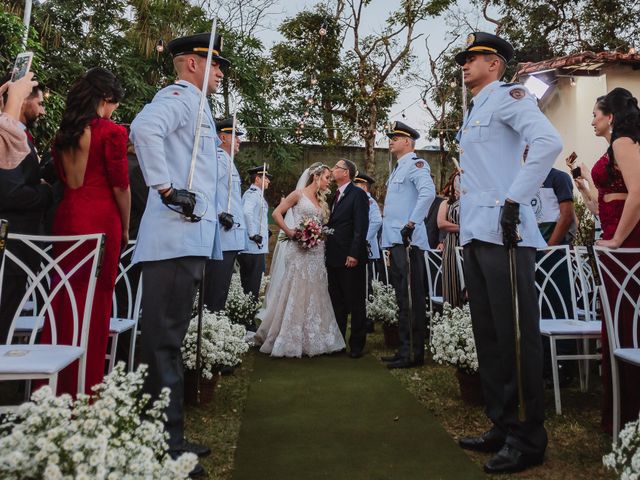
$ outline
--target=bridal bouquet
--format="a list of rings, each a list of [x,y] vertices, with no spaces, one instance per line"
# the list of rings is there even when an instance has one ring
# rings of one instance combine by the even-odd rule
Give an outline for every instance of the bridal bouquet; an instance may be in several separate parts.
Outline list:
[[[297,242],[300,247],[304,249],[311,249],[317,246],[321,242],[325,240],[327,236],[333,234],[333,229],[330,229],[323,225],[319,218],[313,216],[309,217],[305,217],[295,229],[295,234],[293,239]]]
[[[468,304],[461,308],[454,308],[445,302],[442,314],[436,313],[433,318],[431,329],[431,349],[434,361],[441,364],[447,363],[467,372],[472,373],[478,371],[478,361],[469,308]]]
[[[49,386],[42,387],[33,394],[30,401],[19,406],[16,412],[7,414],[0,423],[0,478],[20,480],[41,479],[112,479],[186,479],[198,460],[194,454],[186,453],[174,460],[168,455],[167,434],[163,425],[164,411],[169,404],[169,389],[165,388],[153,403],[148,395],[141,393],[147,366],[141,365],[136,372],[125,373],[124,363],[119,363],[101,384],[93,387],[94,394],[92,398],[80,393],[75,401],[68,395],[55,396]]]

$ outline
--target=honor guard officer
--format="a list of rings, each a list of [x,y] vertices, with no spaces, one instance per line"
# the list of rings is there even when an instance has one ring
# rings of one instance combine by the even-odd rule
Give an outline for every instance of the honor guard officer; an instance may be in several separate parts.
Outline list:
[[[376,267],[377,262],[380,258],[380,249],[378,241],[378,233],[382,226],[382,216],[377,201],[371,196],[370,189],[375,182],[372,177],[363,173],[359,173],[354,179],[354,184],[366,192],[369,200],[369,226],[367,236],[368,257],[369,259],[367,267],[367,286],[368,284],[367,295],[371,294],[371,287]],[[367,329],[368,333],[374,332],[374,325],[372,320],[367,317]]]
[[[241,179],[231,155],[235,156],[238,152],[240,147],[240,137],[245,133],[236,127],[234,136],[233,117],[216,122],[216,126],[221,143],[218,149],[218,169],[217,202],[221,244],[223,255],[222,260],[208,260],[205,273],[205,280],[204,303],[212,311],[219,311],[225,308],[236,258],[247,247],[246,226],[242,204]]]
[[[414,153],[415,142],[420,136],[416,130],[401,122],[395,122],[387,135],[389,139],[389,150],[397,158],[397,163],[387,182],[387,193],[385,198],[382,231],[382,248],[390,250],[391,259],[390,280],[395,290],[399,309],[399,322],[400,348],[392,357],[383,357],[389,368],[407,368],[424,364],[426,308],[425,269],[424,251],[429,247],[424,219],[435,197],[435,187],[430,175],[429,164]],[[409,260],[406,251],[409,246]],[[411,294],[411,304],[409,300],[409,290]]]
[[[181,348],[191,317],[194,298],[207,260],[220,251],[215,247],[218,234],[216,196],[218,175],[217,142],[215,124],[209,105],[205,103],[191,192],[187,188],[200,101],[203,94],[209,95],[217,89],[223,77],[222,69],[230,63],[220,55],[222,39],[218,34],[215,38],[211,64],[207,64],[210,34],[206,33],[174,39],[168,45],[178,77],[177,82],[163,89],[144,107],[131,124],[131,136],[146,183],[150,188],[146,208],[142,217],[133,262],[141,262],[143,278],[140,361],[149,367],[144,389],[155,399],[165,387],[170,389],[170,402],[165,412],[170,454],[175,457],[186,450],[204,456],[210,449],[184,440],[183,383]],[[210,73],[206,92],[201,91],[207,69]],[[203,474],[205,470],[198,464],[192,475]],[[202,217],[193,217],[197,210]]]
[[[250,177],[251,187],[243,194],[242,201],[244,216],[247,223],[247,248],[239,255],[240,273],[242,286],[245,293],[252,293],[255,299],[259,298],[261,280],[266,268],[266,256],[268,252],[269,233],[268,224],[268,205],[264,197],[264,192],[269,186],[272,177],[262,165],[248,170]]]
[[[463,448],[487,452],[498,452],[484,465],[487,473],[515,472],[542,463],[547,441],[544,425],[544,402],[542,372],[542,354],[537,297],[534,282],[534,265],[537,248],[546,245],[540,234],[531,202],[562,148],[560,136],[539,109],[535,98],[520,85],[501,82],[507,63],[515,54],[508,42],[492,34],[478,32],[469,35],[466,49],[455,56],[456,62],[462,67],[464,82],[474,96],[458,136],[462,166],[460,209],[460,242],[464,247],[465,282],[467,286],[487,415],[493,423],[491,430],[478,437],[462,438],[459,442]],[[520,367],[526,420],[518,419],[518,381],[514,323],[519,318],[521,337]],[[509,252],[514,248],[517,292],[511,290]],[[526,163],[521,162],[526,143],[530,147]],[[512,309],[517,294],[519,316]]]

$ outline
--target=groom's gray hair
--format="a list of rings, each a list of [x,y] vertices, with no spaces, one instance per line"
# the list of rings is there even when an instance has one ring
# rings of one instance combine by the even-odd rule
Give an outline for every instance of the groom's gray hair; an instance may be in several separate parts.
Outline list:
[[[356,166],[355,163],[347,159],[342,158],[338,161],[343,161],[348,169],[349,175],[350,180],[353,180],[357,175],[358,171]]]

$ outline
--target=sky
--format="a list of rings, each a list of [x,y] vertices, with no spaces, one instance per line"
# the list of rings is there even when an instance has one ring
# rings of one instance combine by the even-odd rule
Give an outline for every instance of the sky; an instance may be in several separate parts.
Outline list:
[[[428,75],[426,40],[434,57],[444,49],[452,38],[447,32],[448,28],[446,18],[440,17],[433,19],[428,19],[419,23],[415,32],[423,36],[414,42],[413,49],[417,71],[422,82]],[[390,121],[402,121],[415,128],[421,133],[421,138],[417,144],[418,149],[435,142],[427,140],[426,134],[430,117],[422,105],[421,96],[423,89],[418,85],[410,85],[402,90],[397,102],[390,111]],[[280,0],[265,22],[268,27],[257,34],[267,48],[282,39],[276,28],[285,19],[293,16],[302,10],[310,8],[319,3],[326,3],[326,0]],[[368,33],[381,31],[386,19],[390,14],[393,7],[398,5],[397,0],[372,0],[371,4],[365,9],[363,17]],[[458,0],[458,6],[466,12],[480,30],[493,31],[493,27],[480,18],[480,14],[473,11],[468,0]],[[380,136],[377,141],[377,147],[387,147],[386,137]],[[463,32],[457,44],[462,49],[467,32]]]

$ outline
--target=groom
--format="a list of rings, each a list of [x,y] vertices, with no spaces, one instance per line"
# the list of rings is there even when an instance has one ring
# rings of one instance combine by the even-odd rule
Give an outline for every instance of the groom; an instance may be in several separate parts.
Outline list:
[[[337,189],[327,227],[334,230],[333,234],[328,236],[326,242],[326,260],[329,292],[338,325],[346,342],[347,317],[351,313],[351,334],[349,340],[350,358],[362,358],[366,337],[366,287],[366,265],[368,258],[366,243],[366,236],[369,222],[368,218],[369,204],[367,194],[352,183],[357,173],[355,163],[341,158],[331,170]]]

